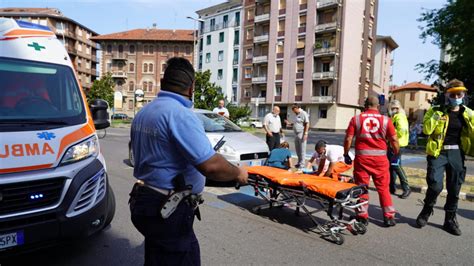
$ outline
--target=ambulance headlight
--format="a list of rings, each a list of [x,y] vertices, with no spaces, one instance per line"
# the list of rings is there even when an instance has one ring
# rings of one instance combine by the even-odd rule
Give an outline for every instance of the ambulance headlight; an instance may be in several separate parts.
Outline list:
[[[235,156],[237,155],[237,151],[231,146],[227,144],[224,144],[218,151],[220,154],[230,156]]]
[[[72,163],[83,160],[92,156],[97,156],[99,151],[99,145],[98,140],[96,136],[94,136],[90,138],[73,146],[68,149],[63,158],[61,162],[61,164],[67,164]]]

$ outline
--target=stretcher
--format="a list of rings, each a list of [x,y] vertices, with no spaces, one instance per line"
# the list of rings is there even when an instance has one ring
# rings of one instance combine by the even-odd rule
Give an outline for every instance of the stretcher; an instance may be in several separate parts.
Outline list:
[[[360,234],[365,234],[367,230],[366,226],[352,218],[348,221],[343,219],[343,213],[345,209],[349,209],[353,210],[369,203],[359,197],[369,192],[366,185],[358,185],[351,183],[337,181],[327,177],[323,177],[300,173],[295,173],[287,170],[275,168],[267,166],[246,167],[249,175],[248,184],[254,188],[255,196],[259,196],[264,199],[266,203],[253,208],[254,212],[259,213],[261,209],[266,209],[276,207],[294,207],[296,215],[300,215],[300,208],[304,213],[304,215],[310,218],[315,227],[310,230],[319,234],[324,238],[340,245],[344,243],[344,237],[342,233],[346,230],[355,235]],[[318,223],[312,214],[321,211],[326,211],[331,220],[323,224]],[[311,202],[315,202],[322,208],[315,208],[313,204],[307,205]],[[336,211],[336,216],[332,214]]]

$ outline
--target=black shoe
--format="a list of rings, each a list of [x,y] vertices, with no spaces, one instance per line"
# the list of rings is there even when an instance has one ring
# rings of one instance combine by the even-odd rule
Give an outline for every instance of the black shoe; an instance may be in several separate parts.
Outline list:
[[[411,193],[411,190],[407,190],[403,192],[399,197],[399,198],[404,199],[408,198]]]
[[[391,227],[396,225],[396,223],[394,217],[384,217],[384,225],[387,227]]]
[[[462,232],[461,231],[458,224],[455,212],[446,212],[445,221],[443,227],[444,230],[451,234],[458,236],[460,236]]]
[[[426,226],[427,223],[429,218],[433,213],[433,207],[428,207],[430,206],[425,205],[422,210],[418,216],[416,220],[416,224],[421,228],[425,226]]]
[[[395,195],[396,189],[390,189],[390,193],[391,195]]]

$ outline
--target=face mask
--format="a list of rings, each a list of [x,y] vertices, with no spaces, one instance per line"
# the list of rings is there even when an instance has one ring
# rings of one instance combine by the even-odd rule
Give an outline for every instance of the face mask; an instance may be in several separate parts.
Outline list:
[[[463,98],[448,98],[449,100],[449,104],[452,106],[458,106],[462,104],[463,102]]]

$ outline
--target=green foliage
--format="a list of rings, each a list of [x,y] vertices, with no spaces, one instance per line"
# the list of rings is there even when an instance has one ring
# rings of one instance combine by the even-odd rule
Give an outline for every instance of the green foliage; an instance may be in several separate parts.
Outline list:
[[[194,103],[194,108],[211,110],[217,106],[218,106],[218,101],[224,98],[221,92],[222,88],[215,84],[210,82],[211,73],[210,70],[207,70],[203,72],[196,72],[195,78]]]
[[[97,99],[101,99],[106,100],[110,108],[112,108],[114,103],[114,89],[115,83],[112,77],[112,75],[110,72],[106,74],[99,80],[94,80],[94,81],[90,90],[86,92],[86,95],[88,103],[89,103],[93,100]]]
[[[235,123],[241,118],[246,118],[250,116],[251,114],[251,110],[249,106],[248,108],[248,105],[243,106],[239,106],[232,104],[228,103],[226,107],[228,109],[230,117],[230,120],[234,122]]]
[[[439,9],[429,10],[424,11],[418,20],[426,25],[420,28],[423,30],[420,36],[425,42],[429,37],[433,39],[432,43],[441,48],[447,48],[450,57],[450,61],[446,62],[435,60],[418,64],[417,68],[421,73],[425,73],[428,80],[438,75],[442,81],[448,81],[455,78],[461,80],[469,90],[470,97],[473,98],[474,94],[474,18],[474,1],[470,0],[448,0],[448,3],[443,7]],[[474,101],[471,101],[469,106],[474,107]]]

